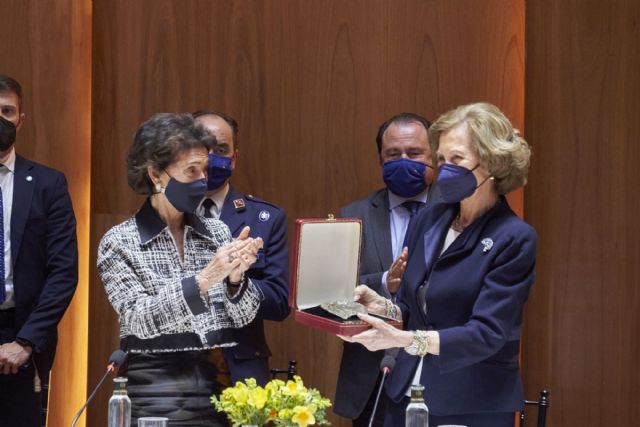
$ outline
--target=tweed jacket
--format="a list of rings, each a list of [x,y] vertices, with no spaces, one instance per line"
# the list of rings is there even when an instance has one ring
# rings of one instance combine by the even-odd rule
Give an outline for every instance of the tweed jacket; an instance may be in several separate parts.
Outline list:
[[[238,293],[230,295],[222,282],[214,284],[205,296],[200,294],[195,277],[210,261],[218,248],[231,241],[231,235],[227,226],[221,221],[185,214],[184,247],[184,260],[180,259],[174,240],[168,228],[147,200],[136,216],[112,228],[103,237],[98,248],[98,269],[110,302],[120,317],[120,330],[121,346],[124,350],[134,352],[165,352],[195,350],[236,345],[234,333],[236,329],[246,325],[255,318],[261,298],[260,291],[250,280],[246,280]]]

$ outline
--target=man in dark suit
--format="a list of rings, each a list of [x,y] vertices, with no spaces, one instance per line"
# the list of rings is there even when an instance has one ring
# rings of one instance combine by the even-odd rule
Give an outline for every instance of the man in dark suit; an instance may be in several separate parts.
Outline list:
[[[411,113],[401,113],[389,119],[380,126],[376,140],[383,177],[386,187],[370,194],[367,198],[353,202],[341,209],[340,217],[359,218],[363,221],[363,237],[360,264],[360,281],[387,298],[394,299],[399,287],[407,260],[408,253],[405,247],[405,233],[411,219],[427,201],[429,183],[433,181],[434,173],[431,151],[428,138],[429,121],[422,117]],[[353,419],[353,426],[368,426],[380,379],[379,366],[385,351],[371,352],[361,345],[345,342],[336,392],[334,411],[340,415]],[[383,392],[376,414],[375,425],[383,425],[386,400]]]
[[[269,370],[268,359],[271,355],[264,333],[264,320],[281,321],[287,317],[290,311],[288,304],[288,259],[286,215],[284,211],[275,205],[249,195],[241,194],[231,187],[229,181],[238,156],[238,124],[232,117],[216,111],[202,111],[194,113],[196,123],[205,127],[216,139],[216,143],[209,156],[208,181],[208,192],[197,213],[204,216],[218,218],[228,225],[233,236],[237,236],[245,226],[250,226],[250,237],[262,237],[265,246],[259,251],[257,260],[247,272],[248,276],[259,288],[263,295],[258,314],[252,323],[237,331],[238,346],[224,349],[224,358],[228,367],[232,383],[251,377],[255,378],[259,384],[265,384],[269,379]]]
[[[1,188],[0,209],[3,231],[0,242],[4,254],[0,277],[0,425],[33,427],[42,425],[39,392],[40,384],[46,384],[53,361],[57,340],[57,326],[71,300],[77,285],[78,266],[75,218],[64,174],[16,155],[14,146],[16,134],[26,118],[22,108],[22,91],[18,82],[6,75],[0,76],[0,183]]]

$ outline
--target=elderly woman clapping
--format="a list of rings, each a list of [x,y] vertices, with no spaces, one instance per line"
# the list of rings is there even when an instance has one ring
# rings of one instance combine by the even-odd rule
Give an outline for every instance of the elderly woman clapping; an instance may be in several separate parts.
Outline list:
[[[226,417],[214,412],[208,397],[220,391],[221,385],[215,381],[219,373],[211,358],[211,349],[235,345],[233,331],[251,322],[259,306],[260,294],[244,273],[255,260],[262,243],[261,239],[248,238],[248,227],[233,242],[227,225],[217,220],[199,217],[193,214],[205,194],[208,153],[215,141],[201,128],[196,126],[191,115],[155,114],[139,127],[127,157],[128,183],[134,191],[148,197],[135,216],[109,230],[101,240],[98,252],[98,269],[109,299],[119,316],[121,347],[130,353],[126,372],[132,404],[133,426],[140,416],[167,416],[172,426],[227,426]]]

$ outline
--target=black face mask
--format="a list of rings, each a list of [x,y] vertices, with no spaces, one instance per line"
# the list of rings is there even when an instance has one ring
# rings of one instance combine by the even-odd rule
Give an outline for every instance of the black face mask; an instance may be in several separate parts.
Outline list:
[[[164,192],[169,202],[180,212],[194,213],[205,195],[207,190],[207,180],[203,178],[192,182],[184,183],[176,180],[167,173],[170,178]]]
[[[16,138],[16,132],[17,130],[15,124],[1,116],[0,117],[0,151],[5,151],[9,149],[14,143]]]

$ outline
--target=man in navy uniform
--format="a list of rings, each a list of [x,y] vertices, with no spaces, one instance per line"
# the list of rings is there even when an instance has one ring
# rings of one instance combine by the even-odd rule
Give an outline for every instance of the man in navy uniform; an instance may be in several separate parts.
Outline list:
[[[0,236],[0,247],[3,255],[0,264],[0,426],[37,427],[43,424],[41,418],[39,384],[47,383],[57,344],[57,326],[70,302],[77,286],[78,270],[76,223],[65,177],[62,173],[26,159],[15,152],[16,133],[25,121],[22,100],[22,90],[19,83],[7,75],[0,75],[0,222],[2,229]]]
[[[255,378],[259,384],[265,384],[269,379],[268,359],[271,354],[264,333],[264,320],[281,321],[287,317],[290,311],[288,304],[288,259],[286,215],[284,211],[273,204],[236,191],[229,182],[238,157],[238,124],[233,118],[223,113],[214,111],[199,111],[193,114],[197,124],[202,125],[217,140],[209,156],[208,181],[208,192],[197,212],[200,215],[219,219],[228,225],[234,238],[246,226],[250,227],[250,237],[262,237],[265,246],[259,251],[257,260],[247,272],[248,276],[261,290],[263,297],[258,314],[253,322],[237,332],[238,346],[222,350],[228,367],[232,383],[251,377]]]
[[[431,150],[428,138],[429,121],[423,117],[410,113],[402,113],[388,119],[380,126],[376,140],[385,188],[377,190],[364,199],[352,202],[340,210],[340,217],[359,218],[363,221],[363,238],[360,262],[360,283],[365,284],[381,295],[393,299],[398,291],[408,256],[405,246],[405,235],[410,221],[427,201],[429,186],[435,175]],[[355,427],[368,426],[380,379],[379,367],[385,351],[370,352],[363,345],[345,342],[337,385],[334,411],[338,414],[352,419]],[[382,393],[376,414],[374,426],[382,426],[387,396]]]

